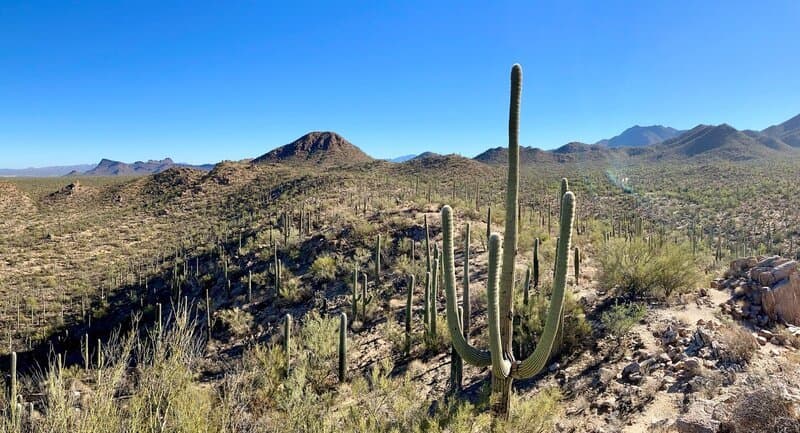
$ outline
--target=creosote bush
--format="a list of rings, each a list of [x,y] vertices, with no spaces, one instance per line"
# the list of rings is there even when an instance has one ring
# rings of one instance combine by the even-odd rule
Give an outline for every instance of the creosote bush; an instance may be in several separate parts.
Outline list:
[[[215,314],[215,319],[214,323],[216,328],[235,337],[242,337],[248,334],[251,330],[253,323],[253,316],[248,312],[237,307],[232,309],[221,310]]]
[[[524,357],[533,352],[544,330],[550,298],[541,293],[532,295],[528,305],[522,304],[522,298],[518,296],[516,309],[518,317],[514,335],[514,344],[520,352],[520,357]],[[563,333],[559,350],[554,351],[554,355],[565,353],[573,353],[583,345],[591,335],[591,327],[586,318],[582,306],[576,302],[571,292],[566,292],[563,310],[564,314]]]
[[[597,256],[600,266],[600,282],[603,287],[617,290],[619,295],[633,299],[654,298],[667,301],[674,295],[694,290],[700,275],[698,263],[692,253],[691,246],[685,243],[677,244],[667,242],[661,246],[650,246],[644,239],[637,238],[629,241],[622,239],[613,239],[604,244],[601,252]]]
[[[638,303],[623,304],[613,305],[609,310],[605,311],[601,314],[601,323],[608,333],[617,338],[623,337],[630,332],[634,325],[644,318],[647,312],[646,306]]]
[[[790,402],[783,398],[779,391],[779,384],[772,384],[750,392],[739,397],[730,412],[729,419],[720,426],[720,433],[760,433],[764,432],[785,433],[800,433],[800,422]]]
[[[338,270],[336,260],[333,256],[325,254],[320,256],[315,259],[310,268],[310,272],[313,278],[317,282],[329,282],[335,280]]]
[[[720,328],[719,333],[719,343],[718,356],[724,362],[742,365],[746,365],[753,357],[758,350],[759,346],[755,338],[748,330],[736,324],[729,324],[731,325]]]

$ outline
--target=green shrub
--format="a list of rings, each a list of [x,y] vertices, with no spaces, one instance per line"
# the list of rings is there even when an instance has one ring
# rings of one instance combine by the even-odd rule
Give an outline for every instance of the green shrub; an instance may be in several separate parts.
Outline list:
[[[514,394],[511,406],[510,418],[508,422],[504,422],[497,426],[494,431],[510,431],[524,433],[542,433],[555,431],[555,422],[562,413],[563,409],[560,402],[562,396],[560,390],[555,387],[549,387],[542,390],[530,397],[524,397]]]
[[[636,303],[628,304],[616,304],[609,310],[602,313],[601,318],[601,322],[606,330],[615,337],[620,338],[626,335],[633,327],[633,326],[645,316],[647,311],[644,305]]]
[[[550,298],[541,293],[532,295],[528,305],[524,305],[519,296],[515,310],[519,312],[515,321],[516,325],[514,332],[514,342],[520,353],[520,360],[532,353],[544,329]],[[554,348],[554,354],[567,353],[573,352],[581,346],[591,334],[591,327],[587,321],[582,307],[575,300],[571,293],[567,292],[565,296],[564,311],[564,322],[562,342],[559,348]]]
[[[243,337],[249,333],[253,324],[253,316],[248,312],[237,307],[232,309],[221,310],[215,314],[215,326],[234,337]]]
[[[333,256],[325,254],[317,257],[310,267],[310,272],[313,279],[317,282],[329,282],[335,280],[338,270],[336,260]]]
[[[615,288],[619,295],[636,299],[646,297],[668,300],[675,294],[693,290],[700,277],[699,267],[692,253],[691,246],[685,243],[680,244],[666,243],[662,246],[652,247],[644,240],[640,239],[629,241],[622,239],[613,239],[604,245],[598,257],[600,264],[600,284],[609,289]]]
[[[338,317],[323,317],[316,310],[312,310],[305,318],[300,329],[300,340],[302,357],[305,364],[307,378],[315,388],[322,389],[326,384],[328,378],[336,372],[336,363],[338,359],[338,331],[339,321]]]

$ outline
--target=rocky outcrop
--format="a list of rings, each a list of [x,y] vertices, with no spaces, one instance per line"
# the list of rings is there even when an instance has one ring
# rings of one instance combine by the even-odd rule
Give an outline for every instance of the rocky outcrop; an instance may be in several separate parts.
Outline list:
[[[735,319],[748,319],[762,327],[772,323],[800,324],[800,274],[798,273],[796,261],[778,256],[743,257],[732,261],[724,279],[719,279],[712,282],[712,287],[720,289],[728,288],[733,291],[733,298],[723,309],[732,314]]]

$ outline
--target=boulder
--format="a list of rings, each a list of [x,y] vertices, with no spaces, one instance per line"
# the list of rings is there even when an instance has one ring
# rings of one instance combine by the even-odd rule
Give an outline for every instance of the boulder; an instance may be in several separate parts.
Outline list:
[[[639,383],[643,379],[643,375],[641,367],[638,362],[634,361],[627,365],[622,371],[622,379],[627,382],[632,383]]]
[[[713,412],[713,402],[707,402],[699,401],[694,403],[686,413],[679,416],[676,421],[674,426],[676,431],[680,433],[715,433],[719,430],[720,421],[714,419]]]
[[[758,262],[757,257],[746,257],[737,259],[731,262],[730,267],[731,275],[736,276],[741,275],[751,268],[756,266]]]
[[[800,275],[795,270],[790,272],[788,277],[772,287],[766,287],[761,289],[761,303],[764,311],[771,321],[781,321],[794,324],[800,323]]]

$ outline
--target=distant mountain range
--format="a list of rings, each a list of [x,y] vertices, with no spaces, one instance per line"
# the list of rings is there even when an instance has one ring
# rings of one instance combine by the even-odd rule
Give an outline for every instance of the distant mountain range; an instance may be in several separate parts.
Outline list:
[[[409,155],[405,155],[390,159],[387,161],[394,163],[400,163],[405,162],[414,158],[418,156],[419,155],[413,154],[407,154]]]
[[[687,131],[683,131],[658,125],[645,127],[635,126],[626,130],[618,136],[592,144],[572,142],[553,150],[547,151],[530,147],[520,147],[520,162],[526,164],[550,162],[564,163],[568,162],[602,160],[621,160],[660,161],[697,159],[738,161],[765,158],[800,157],[800,114],[780,124],[769,127],[762,131],[740,131],[727,124],[715,125],[699,125]],[[507,162],[507,150],[504,146],[485,151],[474,158],[489,164],[499,164]]]
[[[700,125],[685,131],[661,125],[631,127],[614,137],[591,144],[571,142],[552,150],[521,146],[520,151],[521,164],[558,163],[613,160],[650,161],[688,160],[692,159],[742,161],[763,158],[800,157],[800,114],[782,123],[771,126],[761,131],[738,130],[727,124],[715,125]],[[349,165],[376,161],[336,132],[316,131],[304,135],[291,143],[278,147],[252,160],[252,164],[279,163],[332,166]],[[214,164],[194,165],[175,163],[170,157],[162,160],[139,161],[131,163],[103,159],[96,166],[82,165],[19,169],[0,169],[0,176],[28,176],[35,177],[71,175],[104,176],[132,176],[159,173],[174,167],[184,167],[206,171],[213,170]],[[389,160],[393,163],[437,166],[457,162],[461,165],[466,158],[455,155],[441,155],[431,152],[425,152],[418,155],[406,155]],[[487,150],[476,156],[473,160],[488,164],[504,164],[507,160],[507,147],[495,147]]]
[[[636,125],[627,129],[620,134],[610,139],[599,140],[596,145],[604,145],[611,148],[622,147],[636,147],[657,144],[668,139],[673,138],[685,132],[669,127],[665,127],[660,125],[644,126]]]
[[[175,163],[171,158],[166,158],[162,160],[137,161],[133,163],[126,163],[107,159],[103,159],[93,168],[82,173],[73,173],[73,175],[100,176],[133,176],[160,173],[174,167],[185,167],[208,171],[213,168],[214,164],[198,165],[194,165],[179,163]]]
[[[215,164],[194,165],[182,163],[176,163],[169,157],[162,160],[137,161],[133,163],[126,163],[103,158],[97,165],[81,164],[83,165],[60,166],[20,169],[0,169],[0,177],[43,177],[66,176],[141,176],[159,173],[174,167],[183,167],[192,168],[204,171],[210,171]]]
[[[60,166],[33,168],[35,167],[20,169],[0,169],[0,177],[44,177],[63,176],[73,172],[81,172],[89,170],[94,167],[93,165],[84,164],[80,165]]]

